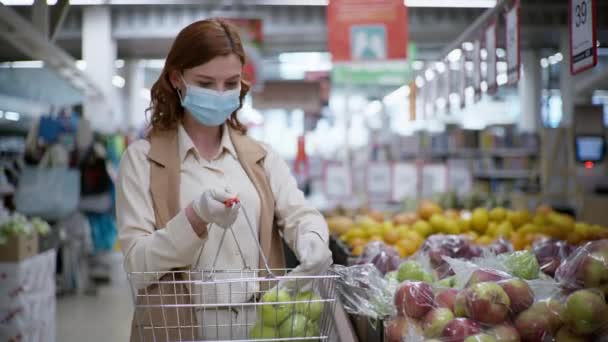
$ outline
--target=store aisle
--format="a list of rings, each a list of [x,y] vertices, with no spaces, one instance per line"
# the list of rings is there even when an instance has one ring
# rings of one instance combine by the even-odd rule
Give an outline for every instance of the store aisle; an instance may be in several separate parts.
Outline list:
[[[79,342],[83,341],[96,342],[119,341],[128,341],[129,337],[132,310],[131,297],[128,291],[128,287],[108,286],[99,289],[99,293],[95,296],[79,295],[59,297],[57,304],[57,341],[66,342]]]

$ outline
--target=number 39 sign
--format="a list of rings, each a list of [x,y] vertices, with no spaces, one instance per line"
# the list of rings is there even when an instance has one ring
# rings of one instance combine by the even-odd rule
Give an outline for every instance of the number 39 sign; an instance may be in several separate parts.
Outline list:
[[[597,63],[596,26],[596,17],[595,0],[570,0],[569,9],[570,43],[570,67],[573,75],[594,67]]]

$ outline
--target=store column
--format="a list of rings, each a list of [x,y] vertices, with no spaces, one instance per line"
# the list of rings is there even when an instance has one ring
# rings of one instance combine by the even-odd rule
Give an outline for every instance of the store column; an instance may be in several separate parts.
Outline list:
[[[125,61],[125,65],[126,97],[124,102],[125,104],[125,119],[124,121],[128,128],[133,128],[140,129],[145,122],[145,111],[149,104],[149,89],[145,89],[145,72],[142,61],[137,59]]]
[[[534,132],[538,129],[540,121],[541,102],[542,90],[541,80],[542,74],[542,69],[540,65],[540,54],[538,50],[525,50],[521,52],[521,57],[523,69],[521,76],[522,78],[519,83],[519,88],[521,116],[519,122],[519,130],[522,132]]]
[[[570,71],[570,38],[568,28],[561,31],[560,40],[560,51],[563,55],[563,59],[559,66],[560,68],[560,90],[562,102],[562,115],[561,126],[568,127],[572,125],[573,120],[574,104],[575,80]]]
[[[32,6],[32,23],[44,37],[49,37],[49,7],[46,0],[35,0]]]
[[[84,105],[84,116],[91,121],[92,128],[104,131],[111,131],[117,128],[118,103],[115,89],[112,83],[113,78],[115,74],[116,44],[112,36],[111,10],[109,6],[87,6],[83,7],[82,51],[83,59],[86,64],[86,73],[100,88],[103,93],[103,98],[86,98]]]

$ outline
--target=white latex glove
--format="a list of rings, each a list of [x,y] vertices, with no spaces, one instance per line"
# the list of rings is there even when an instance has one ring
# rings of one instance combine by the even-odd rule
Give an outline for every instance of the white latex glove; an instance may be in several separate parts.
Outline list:
[[[204,221],[208,223],[213,223],[223,228],[228,228],[234,223],[237,218],[240,207],[240,203],[238,202],[229,207],[226,206],[225,201],[236,198],[237,195],[226,190],[208,190],[203,193],[200,198],[192,202],[192,207],[197,215]]]
[[[299,237],[296,242],[296,255],[300,263],[299,267],[300,271],[309,275],[319,275],[325,272],[333,262],[332,255],[327,244],[322,240],[320,236],[313,232],[308,232]]]

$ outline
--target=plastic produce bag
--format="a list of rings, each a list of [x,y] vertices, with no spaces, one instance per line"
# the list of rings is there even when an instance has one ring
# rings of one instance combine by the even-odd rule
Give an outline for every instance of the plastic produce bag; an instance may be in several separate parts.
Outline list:
[[[402,262],[402,261],[397,251],[393,248],[381,242],[374,242],[367,245],[361,257],[357,260],[356,264],[366,264],[371,263],[384,275],[397,269]]]
[[[428,259],[432,268],[437,272],[437,276],[441,279],[454,274],[445,261],[443,257],[470,259],[482,255],[482,248],[474,244],[470,238],[464,235],[449,235],[437,234],[431,236],[426,240],[418,254],[417,259]]]
[[[562,287],[569,290],[573,290],[585,288],[597,288],[602,289],[605,293],[608,292],[608,240],[600,240],[589,242],[575,250],[565,261],[563,261],[556,271],[555,277]]]
[[[542,272],[552,277],[554,276],[557,269],[564,260],[577,248],[564,241],[553,239],[544,239],[535,243],[534,244],[532,250],[537,259]]]
[[[346,311],[351,314],[364,316],[374,319],[383,318],[394,314],[393,296],[398,284],[396,280],[392,279],[385,279],[382,274],[377,268],[370,264],[364,264],[347,267],[339,265],[334,265],[333,269],[340,277],[337,282],[337,287],[338,293]]]

